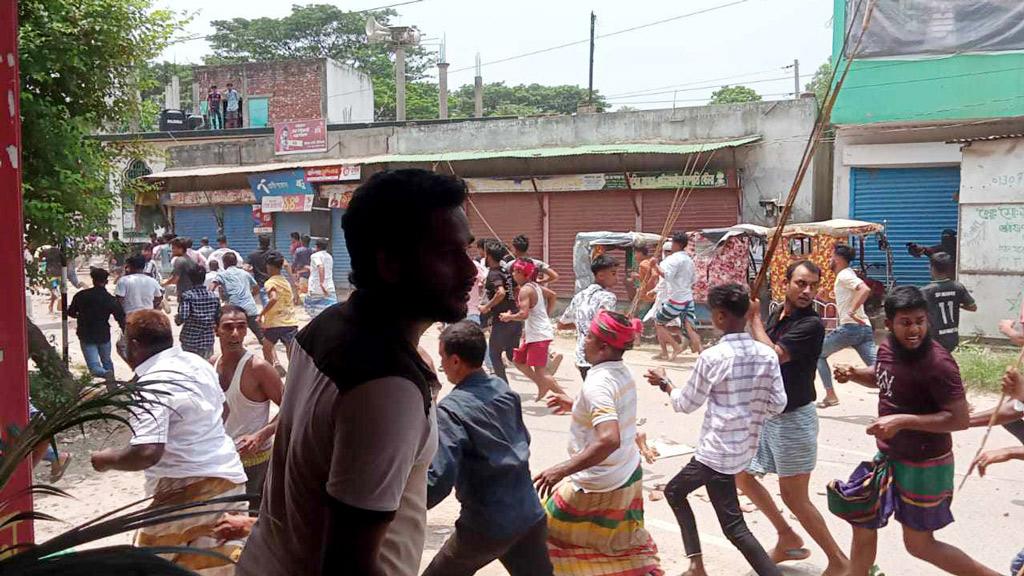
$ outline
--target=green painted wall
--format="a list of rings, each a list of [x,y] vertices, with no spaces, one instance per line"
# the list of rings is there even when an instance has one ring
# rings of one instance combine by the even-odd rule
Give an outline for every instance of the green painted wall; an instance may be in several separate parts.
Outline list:
[[[1016,116],[1024,116],[1024,53],[1003,53],[992,55],[961,55],[920,60],[876,60],[854,61],[831,115],[833,124],[862,124],[880,122],[919,122]],[[845,0],[834,0],[833,63],[840,59],[845,23]],[[859,22],[849,41],[853,45],[859,32]],[[840,74],[845,64],[843,60],[840,64]]]

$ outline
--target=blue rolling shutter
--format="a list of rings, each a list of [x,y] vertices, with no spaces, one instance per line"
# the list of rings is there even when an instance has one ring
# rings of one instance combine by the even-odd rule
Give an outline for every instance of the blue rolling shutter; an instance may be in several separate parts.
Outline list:
[[[254,224],[252,216],[252,205],[224,206],[224,217],[225,235],[228,240],[228,246],[240,254],[243,259],[256,250],[258,246],[257,236],[253,232]],[[213,234],[210,241],[213,242]]]
[[[853,168],[851,172],[851,218],[886,224],[888,237],[894,256],[894,276],[897,284],[923,286],[930,282],[929,264],[927,258],[914,258],[907,252],[906,243],[913,242],[930,246],[938,243],[943,229],[950,228],[956,230],[958,222],[958,207],[956,199],[960,184],[960,167],[938,167],[934,168],[897,168],[887,169]],[[885,264],[885,256],[873,241],[867,239],[865,254],[868,263]],[[871,270],[871,276],[884,280],[884,268]]]
[[[290,234],[297,231],[300,235],[305,235],[310,233],[310,227],[311,213],[300,212],[292,213],[279,212],[274,214],[274,225],[275,249],[281,253],[290,263],[291,259],[290,249],[291,241]]]
[[[210,238],[211,244],[215,244],[215,239],[217,235],[217,224],[213,206],[202,206],[201,207],[175,208],[174,213],[174,233],[179,236],[186,236],[193,239],[195,249],[200,246],[199,240],[204,236]]]
[[[331,252],[334,262],[334,278],[336,289],[341,293],[352,288],[349,281],[349,275],[351,271],[351,263],[341,224],[341,219],[346,210],[338,209],[332,209],[331,236]]]

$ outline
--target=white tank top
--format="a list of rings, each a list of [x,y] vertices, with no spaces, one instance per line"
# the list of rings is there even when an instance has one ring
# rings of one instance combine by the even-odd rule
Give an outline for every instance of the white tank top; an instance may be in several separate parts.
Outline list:
[[[524,334],[526,343],[553,340],[554,332],[547,311],[543,291],[537,284],[530,283],[526,286],[534,289],[537,295],[537,303],[530,309],[529,314],[525,322]]]
[[[229,408],[229,414],[224,426],[227,433],[232,439],[236,440],[242,436],[256,433],[268,423],[270,410],[270,401],[254,402],[245,397],[241,390],[240,381],[245,368],[252,357],[252,351],[246,351],[237,364],[228,389],[225,394]],[[271,445],[270,441],[260,449],[265,450]],[[221,363],[223,359],[218,359],[218,367]]]

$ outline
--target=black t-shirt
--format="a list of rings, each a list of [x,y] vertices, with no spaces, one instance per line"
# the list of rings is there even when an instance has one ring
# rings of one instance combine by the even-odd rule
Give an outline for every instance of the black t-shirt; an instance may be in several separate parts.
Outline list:
[[[177,293],[179,297],[192,288],[194,285],[191,279],[192,270],[199,266],[190,257],[186,256],[175,257],[173,268],[173,275],[177,277]]]
[[[68,316],[78,319],[76,332],[81,342],[89,344],[98,344],[110,342],[109,318],[113,315],[119,326],[124,327],[125,315],[121,306],[113,296],[103,287],[93,287],[79,292],[75,295],[68,309]]]
[[[305,246],[301,246],[295,250],[293,258],[293,269],[297,269],[310,266],[311,260],[311,256],[313,252],[311,249]],[[301,277],[305,278],[309,278],[309,270],[302,272]]]
[[[252,273],[258,285],[262,288],[269,277],[266,267],[266,256],[270,249],[264,250],[259,250],[250,254],[246,260],[247,264],[252,267]]]
[[[790,412],[816,400],[815,382],[816,366],[821,353],[825,330],[822,321],[812,307],[794,310],[793,313],[780,320],[783,308],[781,307],[771,315],[766,326],[766,331],[773,342],[786,350],[790,358],[788,362],[781,365],[781,372],[787,397],[787,404],[784,412]]]
[[[496,318],[499,314],[510,311],[516,311],[516,303],[513,282],[511,275],[503,271],[499,268],[489,268],[484,286],[486,299],[489,301],[493,298],[499,288],[504,288],[506,292],[505,298],[496,304],[491,310],[489,314],[490,318]]]
[[[961,306],[969,306],[975,303],[974,299],[963,285],[953,280],[945,280],[934,282],[921,289],[928,303],[929,331],[932,338],[937,341],[947,350],[952,352],[957,346],[959,341],[958,329]]]

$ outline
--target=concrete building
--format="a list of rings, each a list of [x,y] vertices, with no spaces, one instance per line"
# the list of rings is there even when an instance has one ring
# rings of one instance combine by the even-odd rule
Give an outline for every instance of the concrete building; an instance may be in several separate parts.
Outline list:
[[[979,210],[995,209],[998,215],[1024,200],[1024,189],[1006,184],[998,194],[977,184],[979,177],[971,176],[975,184],[968,186],[968,171],[998,163],[1002,175],[986,174],[980,178],[996,177],[1009,181],[1018,140],[983,142],[994,137],[1024,133],[1024,101],[1019,92],[1024,80],[1024,37],[1019,30],[1002,33],[1000,28],[1020,21],[1020,4],[993,1],[972,3],[979,11],[962,11],[949,2],[876,3],[872,20],[831,116],[836,126],[832,215],[885,223],[895,258],[895,280],[899,284],[925,285],[929,280],[927,259],[911,257],[905,243],[937,244],[943,229],[959,230],[958,263],[961,281],[979,298],[979,313],[962,315],[960,334],[998,337],[997,320],[1019,316],[1021,296],[1020,272],[1024,271],[1024,261],[1015,258],[994,263],[976,259],[975,252],[1016,254],[1017,244],[998,234],[978,235]],[[833,60],[842,68],[861,30],[862,15],[847,12],[868,3],[834,0]],[[885,262],[881,251],[870,245],[865,258],[871,263]],[[982,148],[987,156],[984,161],[974,159]],[[1000,224],[1012,226],[1023,223],[1015,219]],[[895,26],[902,18],[913,24]]]
[[[374,118],[373,89],[369,76],[331,59],[317,59],[295,60],[194,67],[192,83],[193,100],[196,104],[195,113],[206,115],[206,96],[211,86],[215,85],[223,92],[227,83],[232,83],[243,99],[243,127],[264,127],[283,122],[324,119],[331,123],[372,122]]]
[[[178,234],[214,237],[221,227],[241,253],[255,245],[252,207],[257,199],[250,176],[266,180],[284,176],[302,181],[291,193],[308,199],[271,202],[273,234],[278,247],[287,250],[289,232],[331,237],[340,288],[346,287],[348,261],[339,222],[352,189],[374,172],[385,168],[420,167],[466,177],[472,193],[466,208],[476,237],[498,236],[507,243],[520,232],[532,238],[531,253],[553,265],[563,276],[555,287],[563,296],[573,293],[572,242],[577,232],[606,230],[660,232],[666,221],[672,198],[679,187],[691,188],[675,229],[684,231],[743,223],[774,224],[774,208],[787,195],[817,113],[813,99],[692,108],[550,117],[502,118],[328,126],[328,152],[307,154],[284,161],[275,155],[272,131],[252,129],[219,133],[176,133],[173,140],[161,134],[140,135],[164,153],[151,163],[148,178],[164,187],[163,203]],[[815,190],[813,173],[805,181],[793,216],[797,222],[819,217],[832,193],[826,187]],[[269,204],[261,198],[261,210]]]

